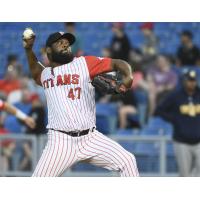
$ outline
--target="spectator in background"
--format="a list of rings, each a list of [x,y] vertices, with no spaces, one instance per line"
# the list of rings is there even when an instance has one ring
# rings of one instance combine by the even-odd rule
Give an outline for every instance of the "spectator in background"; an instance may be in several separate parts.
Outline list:
[[[112,39],[111,42],[110,48],[111,50],[111,57],[115,59],[122,59],[127,61],[129,60],[129,56],[131,48],[131,44],[128,37],[124,31],[124,23],[116,22],[117,23],[113,23],[112,30],[113,34],[114,34]]]
[[[177,60],[176,62],[177,66],[194,66],[199,65],[200,61],[200,51],[198,47],[193,43],[193,33],[187,30],[185,31],[183,31],[181,35],[181,44],[177,51]]]
[[[130,52],[129,58],[129,62],[131,66],[135,66],[134,67],[133,71],[135,71],[135,68],[137,68],[137,71],[141,71],[142,73],[143,69],[143,62],[142,64],[143,60],[143,56],[141,51],[135,48],[132,48]]]
[[[12,106],[12,105],[8,103],[3,101],[0,98],[0,110],[3,111],[1,110],[5,111],[10,114],[14,115],[20,120],[28,126],[28,127],[33,128],[35,127],[35,123],[34,119],[30,117],[14,106]]]
[[[27,89],[32,93],[36,93],[38,94],[40,99],[45,106],[46,102],[46,101],[44,93],[43,88],[37,85],[33,80],[26,76],[23,76],[20,81],[21,83],[22,90],[23,89]]]
[[[31,111],[30,111],[29,115],[35,120],[36,124],[36,125],[32,130],[31,128],[27,126],[26,133],[27,134],[32,134],[38,136],[39,136],[46,133],[45,114],[45,110],[37,94],[32,94],[30,101],[32,105]],[[27,142],[26,141],[23,145],[23,155],[22,159],[20,163],[19,170],[28,171],[32,170],[31,169],[32,163],[32,149],[31,151],[32,146],[31,143]]]
[[[148,105],[149,99],[148,101],[149,92],[149,88],[148,83],[146,79],[146,74],[141,71],[140,66],[136,65],[134,69],[134,79],[132,85],[132,90],[137,103],[138,116],[140,123],[141,126],[143,126],[146,122],[148,115]]]
[[[132,85],[132,90],[134,91],[138,89],[141,89],[145,91],[148,91],[149,87],[148,86],[148,82],[146,81],[144,73],[139,69],[137,68],[135,68],[134,75],[134,79]]]
[[[42,89],[43,88],[35,84],[35,82],[27,76],[22,76],[19,81],[20,83],[20,88],[9,93],[8,98],[7,96],[7,101],[12,104],[14,104],[20,102],[21,102],[23,94],[24,89],[25,90],[29,90],[30,93],[37,93],[40,97],[40,98],[45,106],[46,99],[45,101],[44,97],[44,93]]]
[[[0,80],[0,91],[6,95],[6,96],[11,92],[15,90],[17,90],[21,88],[19,76],[18,72],[16,68],[8,68],[8,70],[7,71],[4,79]]]
[[[74,44],[73,44],[71,48],[72,48],[72,51],[74,55],[78,57],[83,55],[84,53],[82,47],[82,42],[80,37],[76,32],[76,23],[74,22],[65,22],[66,33],[67,32],[68,32],[76,36],[76,40]]]
[[[195,70],[190,70],[184,75],[183,80],[183,87],[180,89],[173,92],[158,106],[156,110],[155,115],[160,116],[164,119],[172,123],[174,127],[174,132],[173,137],[175,154],[180,174],[180,176],[200,176],[200,125],[199,127],[200,121],[200,90],[197,85],[197,76]]]
[[[31,111],[30,111],[29,115],[35,120],[36,124],[35,128],[34,129],[30,129],[28,126],[26,131],[27,133],[31,133],[35,135],[45,134],[44,133],[46,132],[45,115],[45,110],[41,101],[38,95],[39,94],[32,94],[30,101],[32,105]]]
[[[108,47],[104,47],[101,52],[103,53],[101,53],[102,57],[109,57],[107,58],[111,57],[111,49]]]
[[[27,88],[23,88],[25,89],[22,89],[22,92],[21,101],[18,102],[14,104],[17,108],[21,110],[28,115],[30,113],[31,107],[30,98],[32,94]],[[20,124],[20,131],[21,133],[25,133],[26,128],[24,127],[26,126],[21,126]],[[17,121],[16,123],[18,123]]]
[[[20,110],[8,103],[3,101],[0,98],[0,110],[3,111],[4,111],[15,116],[21,121],[31,128],[35,128],[35,123],[34,119],[30,117],[24,113]],[[10,169],[11,169],[11,158],[14,150],[16,146],[15,141],[11,140],[4,140],[4,141],[0,143],[0,144],[2,148],[2,160],[0,168],[2,168],[2,170],[6,171]],[[9,131],[4,128],[4,121],[5,117],[2,115],[0,115],[0,134],[6,135],[4,134],[9,134]]]
[[[21,102],[22,100],[23,93],[24,89],[31,91],[31,89],[29,87],[29,83],[30,79],[26,76],[22,76],[19,81],[20,85],[20,88],[13,91],[9,93],[7,97],[7,101],[12,104],[15,104]]]
[[[128,123],[128,116],[130,115],[134,115],[138,114],[137,108],[137,104],[132,90],[128,90],[124,95],[120,97],[119,102],[120,100],[119,109],[119,128],[123,129],[128,128],[128,125],[132,127],[139,126],[138,122],[130,125]]]
[[[5,172],[12,169],[12,165],[11,160],[13,153],[16,147],[16,145],[15,141],[6,139],[7,140],[4,140],[0,141],[0,146],[1,150],[0,155],[0,170],[1,172]],[[5,135],[9,134],[9,132],[4,126],[4,119],[5,121],[4,114],[3,116],[1,112],[0,115],[0,135]]]
[[[156,104],[160,102],[169,92],[175,88],[177,81],[177,76],[175,72],[171,69],[171,66],[169,61],[168,58],[163,55],[159,55],[156,60],[156,62],[155,67],[150,69],[147,73],[147,82],[149,90],[149,114],[152,115],[155,109]]]
[[[21,76],[23,74],[22,71],[22,66],[19,62],[18,60],[18,56],[14,54],[10,54],[9,56],[8,54],[7,60],[7,64],[6,71],[12,71],[13,69],[17,71],[18,76]]]
[[[143,56],[144,61],[147,62],[153,59],[158,53],[158,39],[155,35],[153,31],[154,25],[154,24],[150,22],[145,22],[147,23],[143,23],[141,27],[141,30],[144,36],[144,44],[142,45],[142,49],[141,49]]]

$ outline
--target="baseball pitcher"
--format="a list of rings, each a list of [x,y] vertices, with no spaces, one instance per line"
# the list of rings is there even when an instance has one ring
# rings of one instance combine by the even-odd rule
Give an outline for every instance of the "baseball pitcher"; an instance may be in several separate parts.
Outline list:
[[[135,156],[127,151],[121,146],[98,131],[95,126],[96,121],[95,106],[95,89],[91,81],[100,74],[113,71],[119,71],[123,76],[122,82],[113,87],[115,91],[119,93],[124,92],[131,87],[133,78],[131,68],[129,64],[122,60],[107,58],[101,58],[93,56],[87,56],[75,57],[72,53],[71,46],[75,41],[75,36],[69,33],[57,32],[50,35],[46,41],[46,52],[51,66],[45,67],[38,61],[34,53],[33,48],[35,39],[35,35],[32,31],[31,37],[23,37],[23,43],[32,76],[36,83],[44,88],[47,101],[48,111],[48,140],[34,172],[32,176],[37,177],[55,177],[60,176],[69,168],[76,163],[81,161],[85,161],[94,165],[119,172],[122,177],[139,176]]]

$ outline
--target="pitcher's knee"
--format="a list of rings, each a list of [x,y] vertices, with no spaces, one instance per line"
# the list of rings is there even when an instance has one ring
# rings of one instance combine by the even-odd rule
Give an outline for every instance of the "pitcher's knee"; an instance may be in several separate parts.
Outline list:
[[[135,156],[133,154],[129,153],[129,160],[132,167],[133,168],[137,168],[137,164]]]
[[[125,172],[130,175],[127,176],[137,176],[139,175],[138,172],[137,166],[136,159],[134,155],[128,152],[124,158],[123,161],[123,165],[121,167],[121,171],[125,171]]]

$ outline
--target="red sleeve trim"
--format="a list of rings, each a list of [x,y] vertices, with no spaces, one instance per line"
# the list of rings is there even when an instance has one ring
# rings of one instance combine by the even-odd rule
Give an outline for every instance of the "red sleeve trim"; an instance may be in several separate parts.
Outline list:
[[[91,80],[92,79],[96,76],[96,75],[112,71],[112,67],[111,63],[112,59],[110,58],[103,58],[92,56],[85,56],[85,58],[87,65]]]

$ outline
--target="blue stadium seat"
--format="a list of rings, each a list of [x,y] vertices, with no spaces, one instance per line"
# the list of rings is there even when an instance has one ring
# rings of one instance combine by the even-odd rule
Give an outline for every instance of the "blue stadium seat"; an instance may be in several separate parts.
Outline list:
[[[160,148],[158,143],[156,142],[139,142],[137,143],[136,152],[139,154],[147,155],[151,156],[154,155],[158,155],[159,151]]]
[[[9,132],[14,133],[20,134],[22,129],[22,126],[15,116],[9,115],[8,115],[5,120],[4,124],[5,130],[6,128]]]
[[[141,142],[136,144],[136,149],[135,147],[134,153],[136,157],[137,162],[139,171],[142,172],[158,172],[159,170],[159,161],[158,157],[159,153],[159,146],[158,144],[153,142],[154,143]]]
[[[105,103],[107,104],[101,103],[97,103],[96,106],[96,114],[99,115],[105,115],[116,116],[118,111],[117,106],[116,104],[112,103]]]
[[[97,130],[105,134],[106,135],[113,133],[110,127],[110,117],[99,115],[97,115],[96,118],[96,122]]]
[[[139,135],[140,134],[140,130],[138,129],[119,129],[116,131],[116,135],[123,135],[121,136],[125,135],[123,136],[130,135]]]
[[[133,155],[136,151],[137,146],[135,142],[134,144],[132,141],[119,141],[118,143],[125,149],[131,153],[133,153]]]
[[[139,135],[140,131],[139,129],[118,129],[116,133],[116,135],[122,136],[126,137],[124,136]],[[136,148],[136,144],[134,143],[132,142],[134,141],[119,141],[119,144],[123,147],[130,152],[134,153]]]
[[[155,127],[150,128],[148,127],[144,127],[141,132],[141,135],[163,135],[164,131],[165,130]]]
[[[109,103],[111,104],[105,104],[97,103],[96,106],[96,121],[97,129],[101,132],[105,134],[114,134],[116,130],[117,124],[117,105],[115,104]]]
[[[148,134],[148,133],[148,131],[150,132],[149,135],[150,134],[157,135],[155,134],[162,135],[172,135],[173,133],[173,126],[168,122],[159,117],[151,117],[148,122],[143,132],[143,134]],[[153,134],[153,132],[154,131],[156,132]]]
[[[25,72],[28,73],[27,67],[27,63],[24,62],[25,55],[23,49],[21,45],[21,37],[23,30],[27,27],[31,27],[37,32],[38,38],[36,45],[36,53],[39,54],[40,47],[43,46],[47,36],[52,32],[65,30],[64,23],[54,23],[50,22],[46,23],[30,22],[32,23],[23,22],[18,23],[0,23],[0,30],[1,28],[0,38],[2,56],[6,58],[8,54],[12,52],[23,56],[22,60],[20,60],[25,68]],[[180,43],[179,35],[182,30],[187,29],[191,30],[194,34],[194,40],[198,45],[200,41],[200,25],[196,22],[191,23],[157,22],[154,27],[155,33],[159,38],[160,44],[159,49],[161,53],[166,53],[175,54],[176,50]],[[77,26],[77,32],[83,37],[85,41],[83,47],[83,49],[87,54],[100,56],[102,47],[109,45],[112,34],[111,27],[111,23],[107,22],[97,23],[78,22],[76,28]],[[143,36],[140,29],[141,23],[131,22],[125,23],[125,30],[130,38],[132,45],[136,47],[141,47],[144,40]],[[5,66],[6,62],[4,59],[0,61],[1,66]]]

